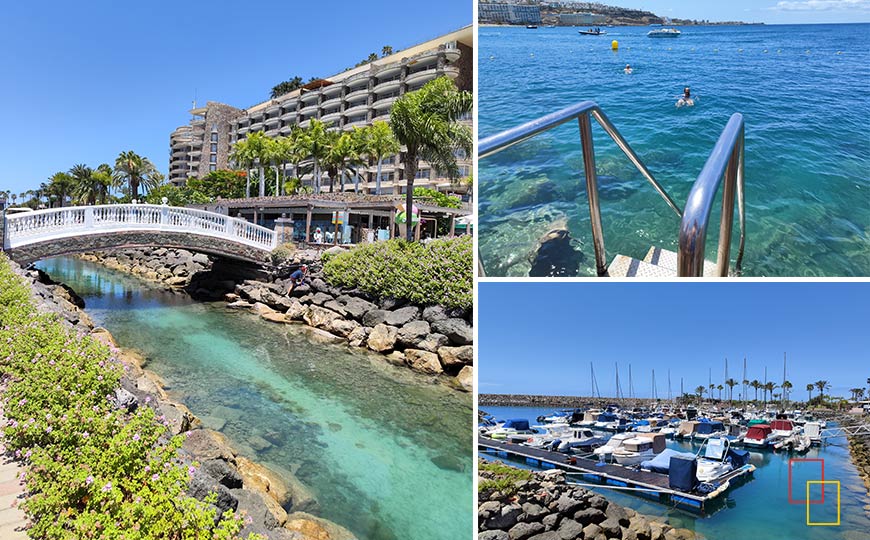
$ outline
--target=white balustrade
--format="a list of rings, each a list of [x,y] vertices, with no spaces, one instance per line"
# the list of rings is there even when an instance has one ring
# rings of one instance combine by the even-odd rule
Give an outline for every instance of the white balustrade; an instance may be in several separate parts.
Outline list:
[[[207,211],[187,208],[144,204],[112,205],[58,208],[16,214],[6,216],[4,247],[10,249],[44,241],[104,232],[149,231],[161,232],[168,231],[220,238],[267,251],[274,249],[277,244],[277,237],[274,231],[246,221]]]

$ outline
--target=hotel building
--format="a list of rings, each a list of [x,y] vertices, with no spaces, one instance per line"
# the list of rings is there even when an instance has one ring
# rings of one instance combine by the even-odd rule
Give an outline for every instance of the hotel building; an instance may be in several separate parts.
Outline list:
[[[540,7],[536,5],[528,5],[501,3],[479,2],[478,7],[478,18],[481,23],[533,24],[540,24],[542,20],[541,16]]]
[[[461,90],[473,91],[473,27],[469,26],[456,31],[329,77],[315,80],[292,92],[242,110],[215,101],[190,111],[193,117],[189,124],[177,128],[170,136],[169,182],[182,186],[190,176],[201,177],[212,171],[233,167],[229,157],[233,144],[260,130],[269,138],[287,135],[294,126],[305,127],[315,118],[327,124],[328,129],[345,131],[368,125],[377,120],[389,121],[390,107],[399,96],[419,88],[439,76],[450,76]],[[404,192],[402,153],[385,159],[382,168],[382,194],[399,194]],[[426,163],[422,161],[414,185],[449,191],[463,191]],[[361,177],[360,192],[374,193],[377,163],[373,161],[357,170]],[[471,174],[471,156],[459,155],[460,178]],[[354,181],[345,181],[345,191],[354,191]],[[330,182],[324,173],[322,191],[328,190]],[[301,179],[307,186],[312,184],[308,174]],[[461,120],[471,126],[471,114]]]

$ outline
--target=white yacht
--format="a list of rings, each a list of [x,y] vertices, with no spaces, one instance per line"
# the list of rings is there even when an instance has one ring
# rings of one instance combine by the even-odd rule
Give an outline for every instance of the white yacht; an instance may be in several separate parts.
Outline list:
[[[617,433],[610,438],[605,444],[595,449],[593,453],[598,457],[605,459],[610,457],[616,449],[622,446],[625,441],[636,437],[636,434],[626,433]]]
[[[644,461],[650,460],[665,449],[665,439],[663,435],[657,434],[652,435],[638,436],[625,440],[621,446],[613,451],[613,459],[622,466],[632,466],[639,465]]]
[[[561,438],[560,442],[557,448],[558,452],[567,452],[573,449],[594,448],[600,447],[605,441],[603,437],[596,436],[589,428],[576,428],[569,437]]]
[[[714,480],[733,470],[733,465],[727,460],[730,444],[727,438],[722,437],[718,438],[709,438],[702,447],[705,451],[701,458],[699,449],[697,464],[697,479],[701,482],[709,482]]]

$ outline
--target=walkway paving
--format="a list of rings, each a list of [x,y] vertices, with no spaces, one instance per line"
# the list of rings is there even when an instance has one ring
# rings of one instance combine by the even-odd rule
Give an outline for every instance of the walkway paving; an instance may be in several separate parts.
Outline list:
[[[24,469],[21,464],[11,459],[9,455],[4,452],[0,455],[0,540],[23,540],[28,538],[25,529],[28,522],[25,514],[18,506],[24,499],[25,486],[19,478]],[[5,423],[5,418],[0,408],[0,422]],[[0,436],[0,448],[5,449],[1,434]]]

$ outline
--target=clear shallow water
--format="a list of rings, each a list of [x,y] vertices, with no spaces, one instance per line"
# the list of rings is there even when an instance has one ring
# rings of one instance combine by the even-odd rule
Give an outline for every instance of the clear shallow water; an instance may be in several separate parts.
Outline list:
[[[680,207],[731,114],[741,112],[746,122],[746,198],[747,238],[744,275],[799,276],[865,276],[870,274],[870,55],[870,24],[785,26],[685,27],[679,39],[649,39],[648,28],[608,28],[608,36],[580,36],[575,28],[481,28],[479,35],[479,133],[482,138],[586,99],[597,102]],[[566,222],[587,256],[581,274],[595,275],[577,124],[572,122],[479,162],[480,250],[489,276],[524,276],[529,270],[528,257],[537,239],[555,223]],[[597,125],[593,125],[608,262],[617,253],[642,258],[651,245],[675,250],[679,220]],[[716,201],[707,240],[707,260],[715,260],[720,200]],[[685,85],[701,100],[692,108],[675,109],[674,103]],[[620,42],[619,52],[609,50],[612,38]],[[635,70],[631,76],[622,72],[628,62]]]
[[[55,279],[68,284],[85,299],[87,310],[96,323],[109,329],[122,346],[140,350],[149,360],[148,367],[166,380],[169,392],[208,424],[220,418],[227,424],[220,430],[239,445],[242,454],[264,464],[290,471],[315,492],[321,508],[319,515],[343,525],[365,540],[407,539],[446,540],[467,537],[472,526],[472,398],[406,369],[390,365],[380,357],[344,347],[312,343],[300,332],[227,310],[219,304],[196,303],[184,296],[160,290],[130,276],[76,259],[53,259],[39,265]],[[436,466],[432,458],[464,468],[464,473]],[[254,437],[265,439],[271,446],[255,452]]]
[[[724,506],[710,516],[702,517],[611,489],[595,488],[609,499],[647,515],[659,516],[675,526],[690,529],[702,534],[709,540],[763,540],[772,539],[857,540],[870,538],[870,519],[862,506],[870,504],[863,484],[849,458],[845,438],[835,438],[824,448],[814,447],[800,458],[824,458],[825,480],[839,480],[841,484],[841,526],[806,526],[806,504],[788,504],[788,454],[756,450],[750,450],[751,463],[758,467],[751,480],[729,491]],[[793,499],[806,500],[806,481],[819,479],[819,467],[817,463],[794,463],[793,468]],[[553,408],[509,407],[480,406],[483,410],[502,420],[508,418],[525,418],[532,421],[540,415],[553,413]],[[836,521],[836,489],[830,485],[825,492],[825,503],[811,505],[811,520],[815,522]],[[685,452],[698,451],[701,446],[669,439],[667,446]],[[810,500],[821,501],[820,488],[812,487]],[[528,467],[524,462],[516,464]]]

